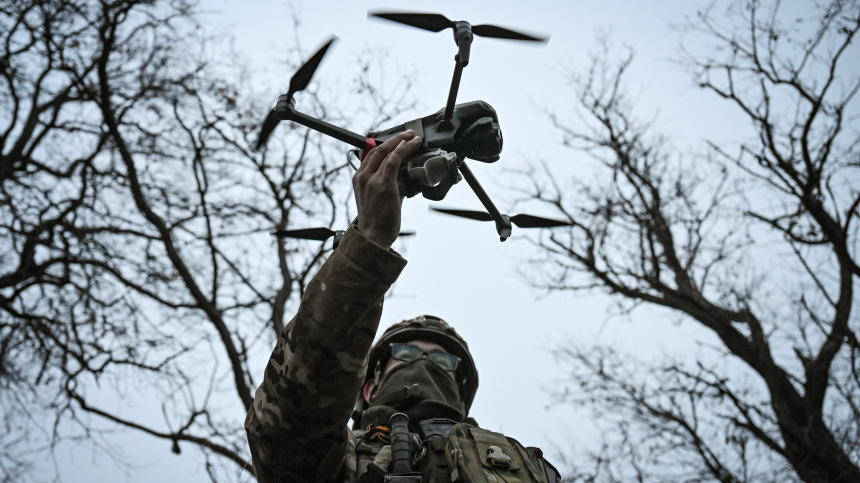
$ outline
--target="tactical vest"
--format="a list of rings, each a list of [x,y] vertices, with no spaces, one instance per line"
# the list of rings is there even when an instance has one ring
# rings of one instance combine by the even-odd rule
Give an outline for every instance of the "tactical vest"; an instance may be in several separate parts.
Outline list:
[[[421,474],[423,483],[561,483],[561,477],[555,468],[544,459],[540,449],[533,447],[525,448],[515,439],[466,423],[457,423],[451,420],[438,418],[418,422],[419,433],[409,433],[414,457],[414,471]],[[367,439],[364,431],[354,431],[358,483],[385,483],[393,479],[386,477],[391,457],[391,446],[377,440]]]

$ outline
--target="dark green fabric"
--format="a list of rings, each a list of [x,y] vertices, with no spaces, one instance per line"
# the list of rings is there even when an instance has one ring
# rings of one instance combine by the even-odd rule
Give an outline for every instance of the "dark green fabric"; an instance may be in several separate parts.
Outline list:
[[[448,437],[447,452],[450,466],[455,470],[453,474],[454,481],[460,481],[472,483],[548,483],[538,465],[524,447],[515,440],[508,438],[501,434],[462,423],[455,426]],[[488,456],[501,453],[506,456],[504,465],[494,461]]]
[[[427,358],[420,358],[394,367],[381,380],[374,396],[371,400],[371,407],[364,411],[361,418],[361,428],[372,424],[388,426],[388,419],[396,412],[404,412],[414,422],[432,418],[446,418],[461,422],[465,416],[465,411],[456,382],[449,373]],[[417,384],[419,396],[393,401],[386,401],[385,405],[374,404],[375,399],[386,399],[389,394],[398,392],[404,387],[411,387]]]

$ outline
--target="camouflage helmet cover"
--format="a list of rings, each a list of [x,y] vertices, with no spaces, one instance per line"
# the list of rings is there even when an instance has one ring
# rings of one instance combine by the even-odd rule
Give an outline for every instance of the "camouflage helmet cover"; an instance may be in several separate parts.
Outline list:
[[[380,362],[386,359],[387,352],[391,343],[420,340],[437,343],[442,346],[445,350],[461,359],[456,375],[467,414],[475,396],[478,385],[478,376],[476,368],[466,342],[453,328],[440,318],[430,315],[423,315],[418,317],[402,321],[386,329],[379,341],[372,347],[369,354],[368,371],[365,379],[365,383],[374,377],[377,366]],[[359,398],[362,407],[363,398]]]

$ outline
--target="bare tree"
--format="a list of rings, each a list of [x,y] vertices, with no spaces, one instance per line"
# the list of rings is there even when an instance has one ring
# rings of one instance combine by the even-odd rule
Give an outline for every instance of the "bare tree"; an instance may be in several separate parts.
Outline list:
[[[139,431],[164,440],[175,454],[187,446],[200,450],[211,479],[245,480],[252,479],[242,422],[256,386],[248,359],[268,353],[301,289],[329,247],[316,243],[276,240],[268,233],[274,228],[346,224],[343,208],[349,187],[344,149],[303,128],[282,125],[266,152],[252,152],[260,123],[275,94],[269,91],[261,104],[239,58],[208,36],[193,3],[184,0],[50,1],[0,1],[0,29],[2,33],[0,106],[0,402],[6,431],[0,431],[0,474],[5,482],[33,476],[26,456],[43,444],[49,449],[67,438],[84,439],[133,469],[135,460],[112,450],[110,436],[119,430]],[[383,89],[378,79],[379,65],[357,66],[356,90],[376,101],[372,113],[324,109],[313,85],[300,100],[317,115],[335,122],[358,117],[372,127],[409,108],[408,83],[401,79]],[[143,415],[138,400],[161,405],[162,420]],[[295,68],[304,56],[297,46],[289,55]]]
[[[693,359],[671,359],[647,366],[610,347],[562,346],[557,355],[573,369],[555,397],[593,408],[603,424],[605,444],[577,463],[571,481],[860,482],[860,380],[854,284],[860,274],[857,257],[860,192],[857,92],[860,86],[856,68],[860,7],[856,1],[834,1],[815,6],[801,18],[785,13],[778,2],[733,2],[724,18],[707,9],[686,25],[687,32],[711,41],[706,54],[687,52],[683,63],[693,71],[698,85],[734,105],[750,125],[750,136],[734,146],[709,143],[705,153],[692,156],[673,146],[671,138],[656,133],[655,123],[639,120],[623,86],[632,57],[628,51],[617,63],[608,47],[595,56],[590,70],[574,79],[581,123],[554,117],[569,147],[589,153],[603,169],[596,182],[582,180],[563,188],[545,169],[529,172],[525,198],[551,205],[576,225],[567,232],[553,232],[538,239],[542,272],[532,274],[536,284],[549,290],[602,290],[614,295],[626,311],[644,304],[668,309],[683,324],[695,324],[714,337],[705,341],[711,348]]]

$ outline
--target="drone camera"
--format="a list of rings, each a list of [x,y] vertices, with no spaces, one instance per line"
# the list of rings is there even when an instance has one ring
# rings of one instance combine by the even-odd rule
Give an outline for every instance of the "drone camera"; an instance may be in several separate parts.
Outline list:
[[[490,117],[484,117],[479,119],[465,129],[462,136],[465,141],[462,146],[464,154],[469,158],[484,162],[494,162],[500,159],[499,153],[502,151],[503,140],[501,130],[499,124]]]

